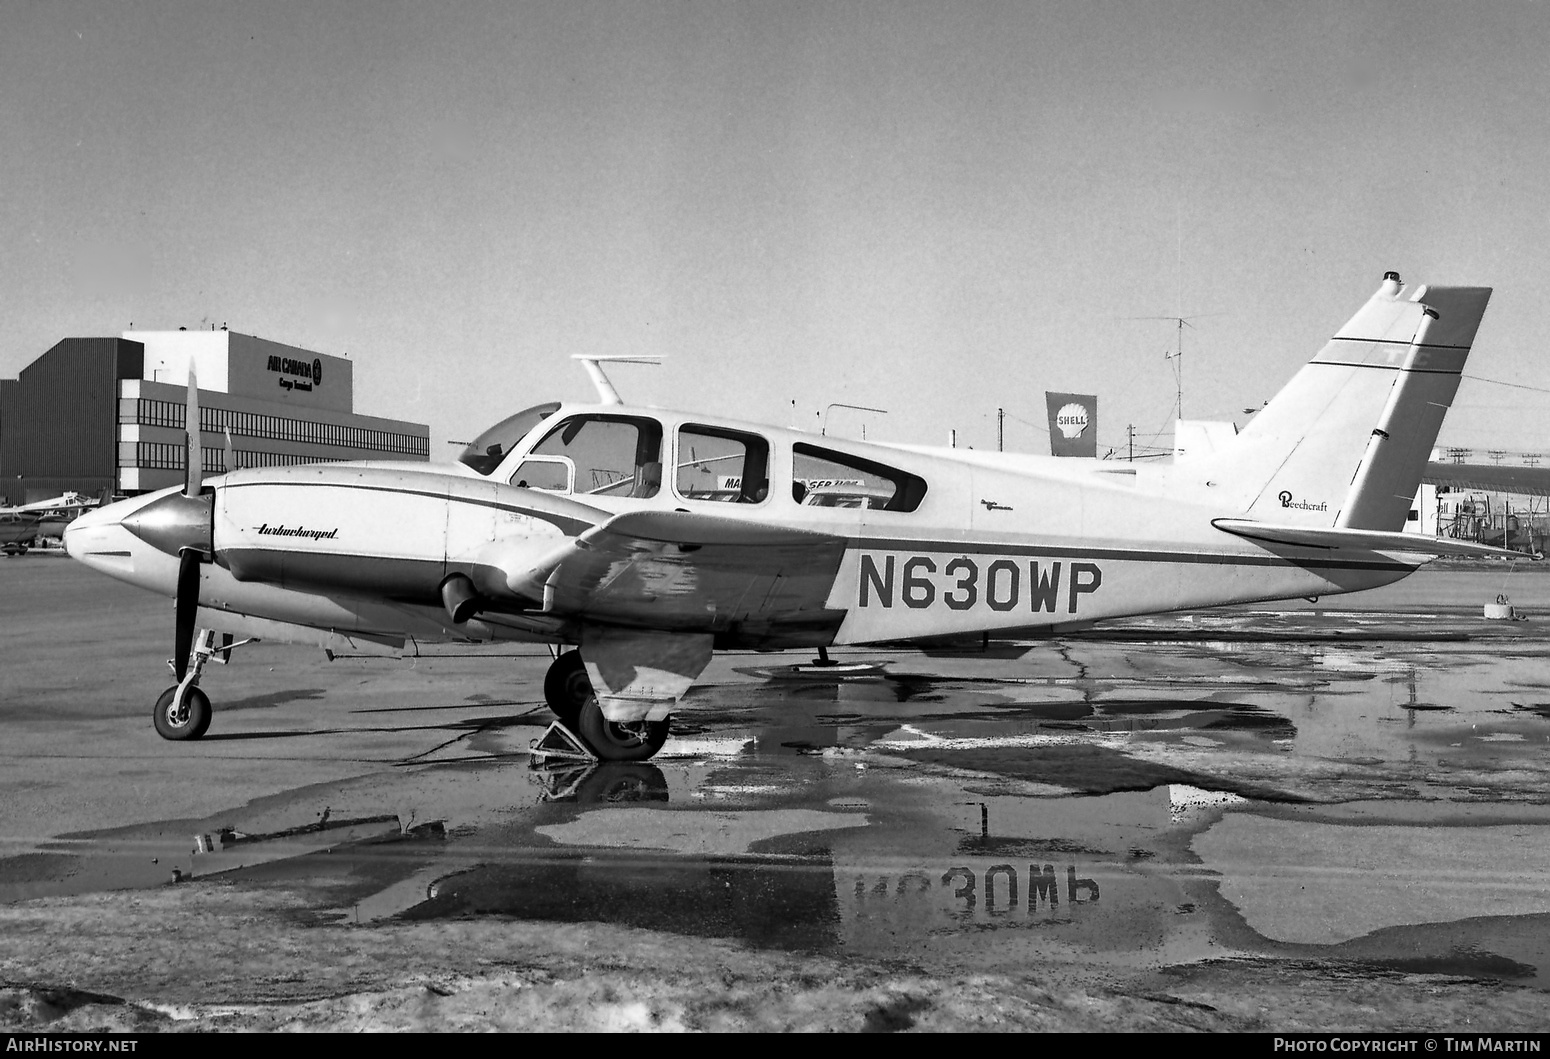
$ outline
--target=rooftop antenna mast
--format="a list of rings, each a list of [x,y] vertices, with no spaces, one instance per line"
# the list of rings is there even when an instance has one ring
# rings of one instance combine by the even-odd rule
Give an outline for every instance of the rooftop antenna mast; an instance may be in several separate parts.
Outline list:
[[[1174,350],[1165,352],[1164,359],[1170,361],[1175,375],[1176,388],[1175,419],[1184,419],[1182,400],[1183,384],[1182,380],[1183,368],[1183,332],[1186,326],[1194,330],[1194,326],[1190,321],[1207,317],[1227,315],[1215,312],[1187,315],[1171,315],[1124,317],[1129,320],[1162,320],[1173,321],[1176,326],[1176,344]]]
[[[830,402],[825,409],[821,431],[821,436],[826,436],[827,422],[829,413],[835,408],[844,408],[887,415],[887,410],[883,409],[840,402]],[[863,439],[865,441],[865,427],[864,422],[862,427]]]

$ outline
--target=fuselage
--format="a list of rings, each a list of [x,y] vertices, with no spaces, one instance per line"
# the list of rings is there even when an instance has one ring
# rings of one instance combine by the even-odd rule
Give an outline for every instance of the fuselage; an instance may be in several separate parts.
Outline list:
[[[824,620],[814,621],[812,607],[788,620],[764,597],[705,614],[700,624],[723,646],[761,648],[1050,631],[1105,619],[1247,601],[1323,595],[1374,587],[1403,577],[1420,561],[1376,553],[1334,555],[1315,549],[1272,549],[1219,531],[1211,520],[1237,513],[1218,499],[1215,485],[1171,468],[848,441],[700,415],[614,405],[563,405],[535,408],[518,437],[476,441],[468,464],[346,463],[236,471],[208,481],[212,562],[201,567],[200,605],[208,612],[386,639],[531,639],[577,642],[580,625],[599,618],[522,582],[521,572],[566,541],[627,511],[687,512],[804,532],[843,542],[843,554],[820,602]],[[177,581],[178,549],[144,530],[147,508],[178,490],[164,490],[87,512],[71,524],[65,539],[71,555],[112,576],[171,596]],[[444,605],[443,586],[454,575],[471,578],[486,604],[475,618],[456,623]],[[698,618],[675,613],[675,628],[690,631]],[[663,590],[692,599],[692,583]]]

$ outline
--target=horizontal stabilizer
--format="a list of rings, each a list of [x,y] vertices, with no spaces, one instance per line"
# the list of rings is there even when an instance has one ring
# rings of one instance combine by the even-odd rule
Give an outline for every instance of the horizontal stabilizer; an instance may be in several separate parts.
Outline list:
[[[1510,466],[1432,462],[1427,465],[1422,479],[1424,483],[1433,485],[1540,496],[1550,495],[1550,468],[1534,466]]]
[[[1255,541],[1314,548],[1413,553],[1427,555],[1487,558],[1536,559],[1540,557],[1496,547],[1469,542],[1400,532],[1271,524],[1242,519],[1220,518],[1212,521],[1215,527],[1229,533]]]

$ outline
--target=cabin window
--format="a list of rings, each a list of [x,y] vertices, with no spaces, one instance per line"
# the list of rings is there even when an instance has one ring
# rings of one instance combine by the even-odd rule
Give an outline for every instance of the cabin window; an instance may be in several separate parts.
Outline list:
[[[512,449],[547,417],[558,411],[560,403],[553,402],[526,409],[511,416],[487,430],[467,446],[458,459],[479,473],[487,475],[494,471]],[[362,439],[353,439],[351,443],[356,447],[365,447],[357,443]]]
[[[763,502],[769,493],[769,443],[763,438],[754,434],[705,426],[688,425],[679,429],[675,486],[678,494],[685,499],[754,504]]]
[[[647,418],[585,414],[566,418],[539,442],[511,479],[513,485],[526,480],[531,488],[553,488],[536,485],[528,473],[552,481],[557,463],[562,474],[572,467],[570,488],[575,494],[643,498],[654,496],[661,486],[661,425]]]
[[[855,508],[908,512],[917,509],[926,492],[926,482],[916,475],[865,459],[803,443],[794,445],[793,476],[791,495],[796,502],[805,506]]]
[[[574,468],[569,459],[563,456],[528,456],[511,477],[511,484],[521,487],[560,493],[572,492],[574,480]]]

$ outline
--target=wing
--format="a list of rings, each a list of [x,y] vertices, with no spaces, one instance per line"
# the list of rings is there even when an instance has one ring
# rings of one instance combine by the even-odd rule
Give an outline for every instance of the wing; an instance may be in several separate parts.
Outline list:
[[[1320,527],[1279,525],[1241,519],[1219,518],[1211,523],[1217,528],[1234,535],[1257,541],[1316,548],[1413,553],[1423,555],[1521,559],[1541,557],[1491,546],[1456,540],[1407,533]]]
[[[530,593],[543,596],[546,613],[605,624],[689,632],[740,633],[755,639],[788,630],[838,625],[845,612],[825,608],[848,543],[841,537],[755,522],[689,513],[660,511],[624,513],[577,536],[539,562],[525,577]]]

